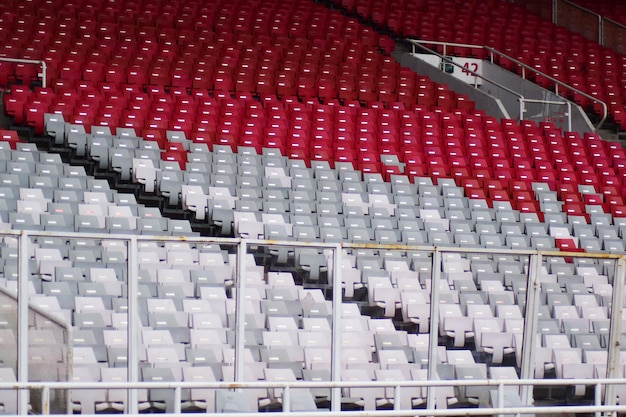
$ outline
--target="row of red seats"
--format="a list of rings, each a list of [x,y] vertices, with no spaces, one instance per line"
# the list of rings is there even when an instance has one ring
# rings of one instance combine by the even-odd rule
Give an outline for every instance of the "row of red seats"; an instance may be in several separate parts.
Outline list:
[[[164,129],[183,130],[193,141],[232,146],[275,147],[292,158],[350,162],[366,172],[381,172],[386,176],[403,173],[413,176],[423,176],[506,180],[516,178],[529,182],[538,181],[547,183],[556,188],[561,184],[580,184],[619,187],[626,175],[626,156],[623,150],[590,135],[583,139],[570,134],[565,140],[554,127],[548,124],[537,126],[531,123],[519,125],[509,119],[498,125],[479,114],[451,117],[445,112],[411,111],[316,105],[312,106],[296,102],[241,100],[229,98],[217,100],[213,97],[174,96],[155,92],[151,95],[136,93],[129,98],[109,94],[106,98],[87,95],[76,99],[77,106],[84,109],[70,121],[89,124],[92,108],[103,108],[112,113],[121,111],[122,120],[109,124],[132,127],[146,136],[161,141]],[[33,103],[39,100],[44,110],[47,103],[51,105],[55,98],[53,90],[39,89],[33,93],[23,90],[26,100],[25,109],[33,109]],[[488,188],[482,192],[492,200],[508,199],[514,189]],[[381,163],[380,155],[397,155],[399,163],[406,163],[404,169],[399,165],[387,166]],[[7,109],[20,100],[14,100],[18,90],[5,95]],[[162,157],[170,158],[173,151],[163,144],[167,152]],[[142,112],[149,113],[148,120],[142,118]],[[523,203],[528,211],[533,205]],[[28,122],[31,116],[28,111],[25,116]]]
[[[45,13],[22,11],[18,9],[6,9],[2,14],[5,25],[3,32],[14,33],[18,31],[31,35],[52,36],[69,36],[80,39],[86,38],[113,39],[137,35],[137,41],[156,37],[160,40],[183,44],[199,31],[208,29],[217,32],[247,33],[253,35],[288,36],[292,38],[325,39],[330,36],[363,38],[364,43],[376,45],[380,36],[369,28],[360,24],[354,19],[349,19],[337,12],[315,3],[298,1],[290,2],[230,2],[222,1],[211,3],[194,3],[200,7],[169,10],[163,9],[155,11],[150,8],[151,4],[144,3],[132,10],[117,11],[92,9],[79,6],[73,9],[63,4]]]
[[[280,38],[322,41],[333,38],[345,43],[348,38],[358,40],[358,44],[374,47],[378,46],[380,36],[367,27],[359,25],[356,20],[347,18],[316,3],[299,1],[295,2],[262,2],[251,8],[237,8],[233,2],[217,2],[210,7],[202,6],[195,15],[188,13],[190,9],[178,7],[169,9],[166,14],[159,15],[163,22],[142,22],[143,17],[156,15],[151,7],[141,4],[135,17],[124,24],[110,19],[121,19],[118,13],[96,13],[91,17],[81,15],[97,9],[91,8],[82,11],[77,1],[76,10],[68,12],[65,5],[58,5],[59,12],[37,17],[31,16],[18,8],[3,13],[3,19],[7,24],[0,34],[4,46],[0,56],[18,56],[46,60],[52,76],[59,62],[70,61],[60,52],[69,47],[70,56],[75,53],[83,59],[79,46],[101,59],[118,53],[121,61],[126,61],[131,57],[145,55],[151,59],[140,61],[145,67],[150,66],[150,62],[160,57],[165,63],[175,61],[177,54],[187,54],[194,58],[194,54],[211,55],[208,51],[187,48],[188,44],[207,41],[215,33],[220,33],[217,45],[229,42],[228,35],[237,35],[237,42],[246,42],[250,46],[257,46],[260,38]],[[247,10],[262,15],[267,10],[277,13],[281,24],[294,25],[302,29],[303,33],[273,33],[270,25],[263,24],[261,33],[234,31],[230,25],[221,24],[225,15],[241,14]],[[178,27],[180,17],[176,13],[180,9],[192,19],[187,26]],[[310,24],[314,21],[315,25],[324,27],[321,36],[314,36],[314,31]],[[50,48],[57,53],[52,56],[47,55]],[[202,23],[204,15],[210,22]],[[105,1],[99,4],[107,9]]]
[[[109,82],[138,82],[147,81],[151,67],[159,67],[165,72],[178,73],[190,80],[210,79],[212,74],[218,70],[236,74],[241,68],[251,68],[255,70],[287,70],[301,66],[316,72],[326,68],[337,73],[348,71],[356,75],[358,66],[366,66],[378,70],[383,65],[381,56],[374,50],[354,39],[348,40],[336,37],[323,41],[311,41],[307,39],[292,40],[288,38],[266,39],[261,43],[250,38],[215,35],[209,36],[201,35],[205,39],[190,42],[183,47],[159,44],[153,40],[149,42],[138,42],[131,39],[104,42],[69,39],[64,42],[25,48],[18,44],[6,41],[0,49],[0,55],[10,57],[21,53],[24,58],[46,60],[49,83],[57,78],[70,80],[88,77],[95,80],[104,71]],[[2,63],[3,82],[11,75],[28,82],[37,75],[16,73],[18,68],[22,71],[30,70],[21,65]],[[396,74],[399,68],[392,59],[383,63],[387,71]]]
[[[42,127],[43,119],[42,114],[48,112],[60,113],[70,120],[75,120],[87,125],[96,124],[114,125],[121,124],[128,127],[141,128],[146,124],[148,128],[165,129],[179,118],[199,122],[198,118],[203,117],[203,123],[215,122],[216,114],[206,113],[212,108],[197,104],[185,91],[178,90],[177,102],[175,106],[172,100],[173,95],[165,94],[163,89],[155,88],[151,96],[137,90],[125,91],[89,89],[83,89],[80,95],[69,89],[56,94],[53,89],[37,88],[33,94],[25,87],[15,86],[4,98],[5,112],[14,118],[15,123],[20,124],[25,122],[34,125],[37,136],[43,134]],[[351,133],[355,131],[354,123],[350,118],[346,118],[347,123],[340,128]],[[399,102],[395,106],[404,108],[403,103]],[[259,113],[255,117],[264,118]],[[367,130],[364,134],[374,133]]]
[[[565,154],[580,157],[586,156],[585,147],[593,149],[592,157],[596,160],[607,157],[606,152],[610,152],[613,158],[623,158],[623,152],[618,144],[592,139],[596,136],[587,136],[585,145],[572,134],[567,134],[564,141],[559,131],[547,124],[538,127],[531,122],[523,122],[520,126],[515,120],[503,120],[501,125],[488,118],[484,127],[470,122],[471,117],[462,120],[461,114],[450,114],[441,109],[436,113],[428,112],[426,107],[409,107],[420,111],[419,124],[415,119],[412,112],[404,110],[400,102],[398,109],[359,109],[352,107],[332,107],[316,104],[315,122],[336,123],[344,131],[353,133],[358,131],[365,134],[386,132],[393,137],[403,128],[420,128],[420,135],[438,143],[443,139],[446,143],[471,148],[485,148],[483,132],[494,137],[499,134],[508,141],[510,149],[525,149],[530,147],[533,152],[539,152],[533,146],[548,148],[554,155]],[[24,105],[41,103],[67,116],[71,116],[74,109],[87,108],[92,112],[109,111],[119,115],[124,111],[134,111],[144,118],[153,113],[167,118],[180,114],[192,117],[198,114],[209,115],[205,110],[215,108],[215,99],[200,91],[190,96],[186,90],[177,90],[166,92],[163,88],[153,87],[146,93],[136,88],[128,91],[100,90],[92,85],[81,85],[80,93],[67,89],[57,94],[52,88],[38,88],[32,93],[25,87],[14,87],[12,91],[6,94],[4,103],[6,111],[20,124],[25,118]],[[311,123],[312,106],[298,103],[305,108],[306,112],[298,112],[298,123]],[[266,108],[255,110],[253,117],[263,121],[269,117]],[[321,112],[322,107],[339,109],[334,113]],[[276,100],[268,96],[268,104]],[[279,113],[278,118],[285,116]],[[461,145],[460,137],[464,138]]]

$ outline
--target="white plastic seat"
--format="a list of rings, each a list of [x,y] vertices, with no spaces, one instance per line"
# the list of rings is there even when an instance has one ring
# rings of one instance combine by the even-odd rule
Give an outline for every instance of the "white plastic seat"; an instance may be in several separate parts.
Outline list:
[[[0,393],[0,403],[2,404],[2,408],[3,413],[8,414],[17,415],[18,393],[16,390],[2,390]],[[5,383],[14,383],[18,381],[12,368],[2,367],[0,370],[0,382]]]
[[[207,388],[191,388],[189,391],[189,397],[185,408],[197,408],[206,410],[206,412],[210,413],[215,411],[215,390]],[[185,382],[193,382],[197,383],[206,382],[214,382],[216,379],[212,368],[208,366],[196,366],[192,367],[182,367],[182,380]]]
[[[365,387],[351,387],[343,389],[343,402],[351,402],[363,406],[364,410],[376,410],[377,400],[385,398],[384,387],[375,387],[371,388]],[[365,369],[347,369],[342,372],[342,381],[357,381],[359,382],[372,380]]]

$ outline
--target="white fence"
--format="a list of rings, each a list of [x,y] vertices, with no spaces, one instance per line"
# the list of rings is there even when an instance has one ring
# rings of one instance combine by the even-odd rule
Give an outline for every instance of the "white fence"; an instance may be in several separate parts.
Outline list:
[[[391,387],[395,389],[394,411],[384,410],[353,412],[354,416],[384,416],[516,414],[530,412],[536,414],[569,413],[605,413],[626,412],[626,406],[616,406],[618,386],[626,384],[626,379],[620,377],[620,349],[626,256],[525,250],[490,250],[482,248],[437,247],[380,245],[334,244],[210,238],[180,238],[147,236],[84,234],[21,231],[1,233],[4,238],[12,237],[18,240],[18,267],[17,356],[18,362],[17,383],[0,383],[0,390],[9,389],[18,390],[18,414],[27,414],[30,390],[42,390],[42,412],[49,411],[49,393],[58,389],[127,388],[127,414],[139,414],[137,388],[166,388],[172,390],[175,410],[179,410],[181,389],[198,387],[220,389],[281,388],[286,412],[290,401],[285,401],[290,389],[309,387],[330,387],[330,409],[327,415],[340,415],[342,388],[358,386],[369,387]],[[428,379],[421,381],[393,381],[341,382],[342,318],[341,312],[342,290],[332,291],[332,327],[330,381],[316,382],[247,382],[244,378],[244,352],[246,277],[245,255],[260,248],[269,247],[315,248],[325,252],[328,263],[328,286],[333,289],[342,289],[342,258],[347,250],[378,250],[387,252],[400,251],[406,254],[416,252],[426,253],[432,261],[431,283],[442,283],[443,257],[449,254],[480,254],[521,256],[528,259],[523,341],[519,380],[437,380],[437,360],[436,355],[439,327],[431,324],[429,331]],[[29,262],[35,240],[43,236],[53,236],[71,239],[117,240],[126,242],[128,249],[127,271],[128,319],[127,335],[128,339],[128,382],[119,384],[55,382],[28,382],[28,298]],[[201,383],[140,383],[138,340],[139,329],[138,276],[138,246],[144,241],[201,243],[228,246],[235,250],[237,262],[235,285],[235,337],[234,382]],[[535,336],[538,332],[538,311],[540,303],[542,264],[547,258],[578,258],[613,264],[611,280],[613,287],[610,314],[610,331],[607,344],[606,378],[590,379],[534,379]],[[493,390],[492,408],[435,409],[435,387],[484,386]],[[582,385],[596,387],[593,404],[541,407],[534,404],[532,389],[543,386],[560,387]],[[426,409],[399,409],[401,396],[419,387],[427,388]],[[439,323],[440,285],[431,285],[430,300],[430,323]],[[505,388],[509,386],[519,387],[519,402],[511,404],[505,400]],[[311,413],[294,412],[293,416],[306,415]]]

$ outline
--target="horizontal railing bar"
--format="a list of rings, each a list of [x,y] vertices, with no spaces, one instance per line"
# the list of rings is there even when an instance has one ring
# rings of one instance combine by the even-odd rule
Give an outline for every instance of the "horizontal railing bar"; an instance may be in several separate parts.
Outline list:
[[[405,388],[428,387],[467,386],[485,386],[489,387],[530,385],[541,386],[606,385],[626,385],[626,378],[613,379],[609,378],[597,378],[591,379],[580,378],[576,379],[499,379],[445,380],[367,381],[263,381],[237,382],[186,382],[182,381],[178,382],[85,382],[6,382],[0,383],[0,390],[23,389],[42,389],[46,387],[53,389],[70,389],[75,390],[90,389],[174,389],[178,387],[185,388],[200,388],[225,390],[255,388],[269,388],[273,389],[282,388],[296,389],[307,388],[332,388],[369,387],[396,387]]]

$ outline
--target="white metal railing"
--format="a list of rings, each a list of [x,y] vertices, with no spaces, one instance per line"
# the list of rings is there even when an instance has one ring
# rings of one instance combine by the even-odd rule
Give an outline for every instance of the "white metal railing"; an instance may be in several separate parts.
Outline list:
[[[46,62],[43,60],[36,60],[17,58],[0,57],[0,61],[3,62],[15,63],[28,64],[39,65],[42,71],[38,75],[41,79],[42,87],[46,88],[47,84],[47,77],[46,73],[47,71]]]
[[[549,251],[448,247],[365,244],[337,244],[291,241],[273,241],[232,238],[163,237],[139,235],[115,235],[91,233],[66,233],[19,231],[0,232],[0,236],[11,236],[18,239],[18,364],[17,384],[0,384],[0,389],[18,389],[18,414],[28,414],[29,389],[42,389],[44,397],[53,389],[69,389],[104,388],[110,385],[100,382],[96,384],[61,382],[28,382],[28,308],[29,256],[35,238],[42,236],[62,237],[68,240],[80,238],[125,241],[128,248],[127,273],[128,323],[127,328],[128,388],[162,387],[139,381],[139,352],[138,253],[139,243],[144,241],[206,243],[232,247],[237,252],[235,316],[235,351],[234,368],[235,382],[223,383],[201,383],[200,387],[242,389],[246,387],[281,387],[289,389],[306,386],[330,387],[331,415],[339,415],[341,402],[341,389],[350,386],[375,386],[401,387],[395,391],[399,397],[406,387],[428,387],[427,411],[420,410],[370,411],[355,415],[381,416],[418,415],[463,415],[484,414],[490,409],[436,410],[434,386],[489,386],[502,390],[504,386],[513,385],[520,387],[521,404],[533,406],[532,386],[583,385],[597,387],[595,402],[593,406],[565,406],[559,410],[572,413],[626,410],[616,406],[615,384],[626,384],[626,379],[618,378],[624,287],[626,272],[626,255],[575,253]],[[387,251],[422,252],[430,255],[432,263],[430,305],[431,323],[438,323],[440,288],[445,254],[502,254],[529,257],[527,281],[520,380],[506,381],[439,381],[435,369],[437,362],[436,355],[439,325],[430,325],[429,338],[428,381],[395,381],[341,382],[342,318],[341,314],[342,258],[344,249],[378,249]],[[321,383],[303,382],[244,382],[243,372],[245,365],[243,355],[244,350],[246,273],[245,256],[250,248],[260,248],[266,246],[282,246],[298,248],[316,248],[327,252],[329,276],[328,283],[336,290],[332,292],[330,381]],[[540,302],[540,284],[542,261],[551,257],[590,258],[616,263],[611,281],[613,288],[611,303],[610,329],[607,345],[608,354],[606,379],[580,380],[534,380],[534,336],[538,334],[537,313]],[[128,389],[126,413],[138,414],[138,399],[136,389]],[[507,407],[500,402],[498,407],[491,409],[495,414],[527,413],[527,408]],[[180,390],[190,383],[168,383],[163,387],[169,387],[180,395]],[[554,413],[554,407],[533,407],[532,413]]]
[[[171,415],[181,415],[182,389],[210,389],[224,391],[237,391],[245,393],[246,389],[281,389],[282,411],[262,413],[263,415],[280,416],[287,414],[296,417],[310,416],[312,411],[289,410],[291,390],[324,388],[345,389],[354,387],[385,388],[394,387],[394,406],[392,410],[349,411],[351,416],[377,416],[381,417],[404,416],[452,416],[509,414],[602,413],[626,412],[626,405],[604,405],[597,394],[593,400],[593,404],[540,406],[505,405],[505,388],[528,386],[539,387],[569,387],[577,385],[593,386],[598,394],[605,386],[626,385],[626,378],[616,379],[599,378],[591,380],[587,379],[471,380],[376,381],[325,382],[293,381],[269,382],[265,381],[243,382],[79,382],[0,383],[0,390],[42,390],[42,415],[50,414],[49,403],[51,391],[58,390],[83,390],[104,389],[127,390],[131,391],[151,389],[170,390],[174,408]],[[433,389],[450,386],[461,387],[487,387],[496,392],[496,404],[491,407],[469,408],[434,409],[427,408],[403,409],[399,406],[401,398],[412,389],[421,388]],[[222,416],[258,416],[258,412],[243,412],[231,413],[217,413]],[[338,410],[324,411],[325,416],[345,417],[346,413]]]
[[[608,116],[608,107],[606,103],[568,84],[561,81],[518,60],[490,47],[486,47],[487,50],[491,50],[494,54],[506,59],[518,65],[522,68],[522,78],[526,79],[526,71],[530,71],[530,72],[543,77],[549,80],[555,84],[555,93],[559,95],[559,86],[563,87],[563,89],[572,91],[598,104],[602,107],[602,112],[600,121],[595,125],[595,131],[598,131],[602,127]]]
[[[599,104],[602,108],[601,120],[597,123],[594,129],[596,131],[601,128],[608,116],[608,107],[604,102],[578,89],[528,65],[506,54],[488,46],[425,40],[407,39],[412,45],[414,54],[416,51],[416,47],[420,47],[427,51],[438,56],[444,60],[446,56],[447,47],[459,47],[481,49],[486,50],[489,54],[489,59],[493,64],[496,56],[506,59],[517,65],[521,68],[521,77],[527,80],[527,72],[543,77],[554,83],[555,87],[555,94],[559,95],[559,86],[566,90],[574,92],[590,100]],[[548,101],[526,98],[519,93],[505,86],[492,81],[471,70],[472,69],[462,67],[452,61],[450,63],[475,76],[511,94],[516,96],[520,107],[520,119],[523,119],[524,110],[525,108],[524,103],[537,102],[545,104],[551,104],[566,105],[568,108],[568,126],[570,131],[572,126],[571,115],[571,103],[565,99],[563,103],[554,101]],[[435,45],[442,46],[442,54],[439,53],[424,45]]]

